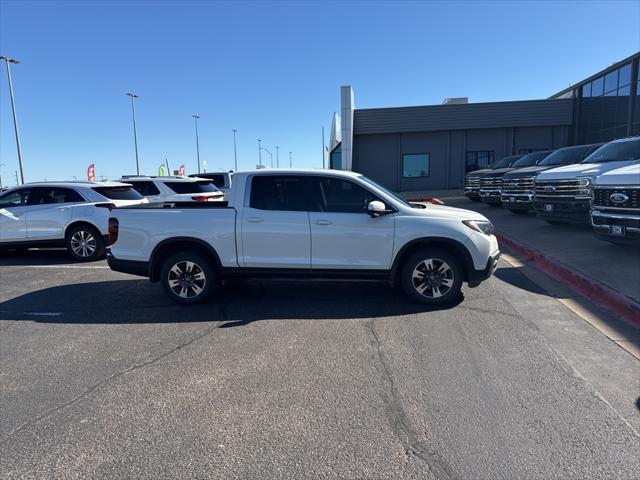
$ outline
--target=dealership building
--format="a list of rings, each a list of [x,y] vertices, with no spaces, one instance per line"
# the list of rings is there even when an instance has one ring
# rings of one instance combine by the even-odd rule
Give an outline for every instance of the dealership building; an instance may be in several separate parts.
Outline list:
[[[639,52],[546,99],[536,100],[480,103],[469,103],[466,98],[445,99],[442,105],[356,109],[352,86],[342,86],[340,115],[334,114],[329,153],[330,168],[358,171],[395,191],[412,191],[462,188],[465,172],[485,167],[494,160],[510,155],[582,144],[602,142],[631,135],[640,135],[640,56]]]

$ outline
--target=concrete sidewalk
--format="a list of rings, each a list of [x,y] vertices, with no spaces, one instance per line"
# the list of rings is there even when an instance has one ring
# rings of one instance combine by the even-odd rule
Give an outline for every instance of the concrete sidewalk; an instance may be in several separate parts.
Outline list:
[[[439,197],[447,205],[476,211],[484,215],[494,223],[497,231],[516,241],[545,253],[570,268],[575,270],[640,303],[640,249],[633,246],[621,246],[598,240],[593,235],[590,226],[569,225],[553,226],[537,218],[534,214],[516,215],[501,207],[492,207],[480,202],[473,202],[456,192],[449,196],[444,192],[439,192]]]

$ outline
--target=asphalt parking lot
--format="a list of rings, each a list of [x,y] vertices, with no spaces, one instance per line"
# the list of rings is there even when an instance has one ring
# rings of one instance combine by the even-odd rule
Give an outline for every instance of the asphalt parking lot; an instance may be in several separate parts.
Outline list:
[[[214,302],[186,308],[172,304],[156,284],[109,270],[105,262],[74,264],[61,252],[38,252],[0,257],[0,478],[26,478],[351,478],[392,479],[637,478],[640,470],[640,361],[599,332],[515,267],[503,260],[494,278],[475,289],[465,289],[461,303],[434,311],[407,302],[401,293],[379,283],[248,282],[227,285]]]

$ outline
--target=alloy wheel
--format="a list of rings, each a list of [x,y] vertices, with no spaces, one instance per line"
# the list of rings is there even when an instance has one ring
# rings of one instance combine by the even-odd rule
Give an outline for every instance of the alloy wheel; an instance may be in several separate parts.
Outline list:
[[[73,234],[70,241],[71,248],[78,257],[85,258],[91,257],[96,251],[97,246],[95,237],[89,232],[85,230],[79,230]]]
[[[431,299],[439,298],[445,296],[451,289],[454,283],[454,272],[447,262],[434,258],[432,259],[426,259],[420,262],[414,269],[412,273],[412,283],[414,288],[419,294]]]
[[[206,283],[206,276],[201,266],[191,261],[179,261],[172,266],[168,273],[168,285],[172,292],[179,297],[187,299],[196,297],[201,294],[205,287]]]

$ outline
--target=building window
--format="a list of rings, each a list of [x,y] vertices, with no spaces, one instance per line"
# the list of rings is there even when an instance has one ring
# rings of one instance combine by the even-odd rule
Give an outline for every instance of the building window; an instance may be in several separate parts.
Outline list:
[[[425,153],[423,154],[407,154],[403,155],[403,177],[407,177],[411,178],[416,177],[425,177],[429,176],[430,158],[430,154]]]
[[[467,151],[465,158],[465,173],[477,170],[486,168],[494,162],[494,151]]]

